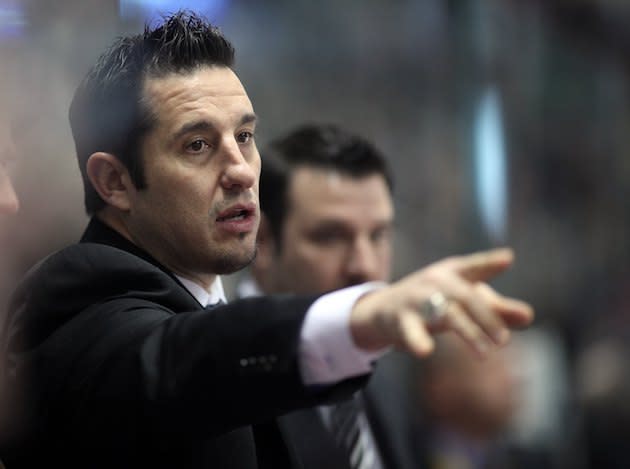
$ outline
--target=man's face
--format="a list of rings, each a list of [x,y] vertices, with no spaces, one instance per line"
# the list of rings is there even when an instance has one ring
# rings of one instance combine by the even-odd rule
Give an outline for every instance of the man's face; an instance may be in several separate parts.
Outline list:
[[[321,293],[368,281],[386,281],[390,275],[393,205],[388,187],[382,175],[374,174],[359,178],[349,177],[330,170],[302,167],[295,170],[289,184],[287,213],[283,228],[281,246],[276,248],[275,263],[271,275],[275,285],[274,290],[301,293]]]
[[[255,252],[255,239],[259,222],[258,185],[260,170],[260,157],[254,141],[255,117],[252,105],[240,81],[230,69],[225,67],[203,67],[193,72],[146,79],[144,95],[157,123],[145,138],[141,148],[147,188],[131,192],[127,226],[133,241],[175,272],[204,283],[215,274],[234,272],[251,262]]]

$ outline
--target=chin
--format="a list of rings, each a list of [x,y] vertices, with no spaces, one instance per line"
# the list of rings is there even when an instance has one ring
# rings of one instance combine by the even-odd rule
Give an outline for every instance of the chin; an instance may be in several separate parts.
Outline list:
[[[256,249],[253,247],[246,252],[232,253],[224,253],[221,255],[214,258],[211,263],[212,272],[221,275],[231,274],[241,270],[251,264],[255,258],[256,254]]]

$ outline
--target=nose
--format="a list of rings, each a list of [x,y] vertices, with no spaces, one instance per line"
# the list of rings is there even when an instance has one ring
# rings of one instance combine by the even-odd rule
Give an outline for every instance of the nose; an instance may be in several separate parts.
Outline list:
[[[0,214],[14,214],[19,209],[19,202],[15,190],[9,177],[4,168],[0,168]]]
[[[346,272],[352,283],[359,283],[376,280],[384,280],[379,277],[378,257],[373,245],[370,240],[365,237],[360,237],[353,242],[346,264]]]
[[[247,150],[252,153],[246,158],[237,142],[232,140],[225,143],[224,147],[225,149],[224,155],[226,160],[226,165],[221,178],[221,184],[223,188],[232,191],[249,189],[257,183],[260,158],[255,147]]]

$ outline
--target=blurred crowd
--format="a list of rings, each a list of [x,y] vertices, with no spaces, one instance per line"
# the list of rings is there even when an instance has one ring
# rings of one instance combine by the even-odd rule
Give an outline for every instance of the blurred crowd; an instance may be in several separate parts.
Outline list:
[[[396,380],[403,408],[392,411],[392,418],[406,421],[414,453],[412,465],[419,468],[630,468],[626,439],[630,432],[630,376],[627,365],[630,349],[630,250],[625,245],[630,234],[630,159],[626,158],[630,141],[630,7],[623,2],[517,0],[332,1],[307,2],[234,0],[208,12],[237,46],[236,67],[262,120],[258,140],[262,145],[297,122],[334,122],[369,138],[384,152],[393,171],[396,215],[392,278],[446,255],[501,245],[514,246],[518,259],[513,271],[498,282],[502,289],[529,300],[538,314],[533,327],[516,335],[510,346],[478,362],[447,336],[441,339],[432,358],[418,364],[394,355],[380,379]],[[121,1],[67,0],[57,2],[0,0],[0,99],[10,126],[0,137],[17,149],[11,172],[20,201],[20,213],[5,224],[1,250],[3,304],[13,281],[45,254],[76,240],[87,220],[82,207],[82,189],[67,119],[68,102],[87,67],[115,35],[140,28],[146,17],[122,14]],[[488,163],[479,154],[500,150],[506,191],[493,193],[505,206],[499,230],[486,222],[482,191],[493,185],[478,175]],[[499,99],[493,108],[501,145],[478,145],[483,98],[490,89]],[[239,274],[225,285],[233,293]]]

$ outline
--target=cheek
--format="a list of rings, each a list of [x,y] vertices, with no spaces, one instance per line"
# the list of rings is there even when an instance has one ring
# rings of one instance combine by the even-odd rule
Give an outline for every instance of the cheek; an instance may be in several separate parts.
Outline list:
[[[376,243],[372,245],[371,256],[373,264],[373,280],[389,281],[391,274],[392,255],[391,246],[386,243]]]
[[[334,277],[339,270],[339,265],[341,261],[341,256],[336,253],[304,241],[303,243],[296,243],[291,251],[286,252],[285,261],[286,271],[291,275],[309,282],[314,286],[319,285]]]
[[[303,245],[301,251],[301,256],[304,261],[310,265],[318,266],[320,270],[328,272],[336,272],[347,257],[347,250],[342,246],[324,246],[306,241]]]
[[[387,244],[377,251],[377,257],[379,260],[380,269],[385,279],[389,279],[391,271],[392,257],[392,252],[391,245]]]
[[[290,253],[288,253],[296,270],[302,270],[306,271],[310,270],[317,269],[323,265],[329,265],[328,255],[320,249],[307,242],[298,242],[293,247]]]

